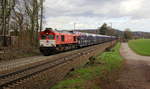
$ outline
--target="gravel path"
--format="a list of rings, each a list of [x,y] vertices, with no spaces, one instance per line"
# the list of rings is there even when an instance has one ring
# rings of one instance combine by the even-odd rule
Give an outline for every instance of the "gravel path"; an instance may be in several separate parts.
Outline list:
[[[150,57],[146,56],[142,56],[135,53],[129,48],[127,43],[122,43],[120,51],[121,55],[124,57],[125,61],[125,67],[120,76],[120,79],[117,81],[124,87],[121,89],[150,89]]]

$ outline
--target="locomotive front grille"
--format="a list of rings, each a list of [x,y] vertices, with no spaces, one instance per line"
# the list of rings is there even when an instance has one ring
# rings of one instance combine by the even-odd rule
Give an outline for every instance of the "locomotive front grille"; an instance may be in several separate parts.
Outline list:
[[[43,47],[56,47],[56,43],[55,40],[40,40],[40,46]]]

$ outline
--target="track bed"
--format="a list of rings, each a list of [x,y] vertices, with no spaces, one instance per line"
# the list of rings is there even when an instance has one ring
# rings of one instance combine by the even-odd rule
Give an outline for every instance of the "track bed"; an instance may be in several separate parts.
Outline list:
[[[25,81],[31,78],[38,76],[46,71],[52,71],[53,69],[53,72],[47,72],[51,74],[48,76],[52,77],[53,76],[54,80],[60,80],[64,76],[73,68],[74,68],[80,65],[84,64],[88,61],[88,57],[89,57],[98,52],[99,51],[104,51],[105,49],[106,48],[111,46],[113,44],[109,42],[110,43],[106,43],[98,45],[88,47],[72,51],[62,53],[50,56],[42,56],[30,57],[29,59],[25,58],[20,60],[19,59],[15,61],[9,63],[8,65],[7,63],[0,66],[3,68],[3,69],[0,76],[0,87],[4,88],[7,87],[11,87],[15,89],[18,89],[14,86],[19,85],[21,81],[21,84]],[[54,81],[49,85],[53,85],[56,81]],[[57,79],[58,76],[61,76],[61,78]],[[58,75],[58,72],[60,72],[60,75]],[[53,79],[48,79],[52,81]],[[66,68],[65,70],[62,68]],[[30,88],[26,88],[24,89],[28,89]],[[16,65],[19,64],[21,65]],[[56,72],[57,70],[57,74]],[[38,79],[37,77],[36,79]],[[31,80],[33,80],[32,78]],[[26,61],[27,60],[29,61]],[[20,64],[21,63],[23,64]],[[7,67],[4,67],[5,66]],[[56,76],[56,79],[55,78]]]

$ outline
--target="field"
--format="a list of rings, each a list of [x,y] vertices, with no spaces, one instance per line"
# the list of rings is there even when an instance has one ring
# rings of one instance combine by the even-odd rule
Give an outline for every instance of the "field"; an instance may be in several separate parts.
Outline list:
[[[150,56],[150,39],[140,39],[136,40],[132,40],[128,42],[130,43],[128,43],[130,48],[138,54],[146,56]]]
[[[61,81],[50,89],[102,89],[103,83],[101,83],[101,79],[102,80],[108,81],[105,83],[108,85],[107,83],[110,82],[113,82],[114,80],[112,81],[112,75],[114,79],[116,75],[114,71],[119,71],[122,65],[122,58],[119,53],[120,44],[118,43],[112,50],[108,52],[104,52],[104,53],[100,55],[100,54],[95,57],[90,58],[89,61],[90,59],[89,63],[82,68],[77,69],[69,74],[65,79]],[[111,77],[109,80],[108,75],[111,75]]]

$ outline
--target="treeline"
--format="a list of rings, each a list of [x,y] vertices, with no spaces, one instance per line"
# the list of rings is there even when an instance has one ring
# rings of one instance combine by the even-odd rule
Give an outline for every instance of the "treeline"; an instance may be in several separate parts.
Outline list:
[[[136,39],[143,38],[150,38],[150,33],[146,32],[133,32],[128,28],[124,30],[126,31],[121,31],[116,29],[109,26],[105,23],[100,27],[98,29],[98,33],[103,35],[116,36],[124,40]]]
[[[41,29],[42,30],[43,12],[43,4],[44,0],[0,0],[0,36],[2,37],[0,40],[0,42],[3,41],[5,47],[7,40],[8,42],[7,38],[6,40],[7,36],[11,36],[11,40],[13,44],[9,47],[7,47],[7,53],[14,51],[14,52],[18,52],[18,56],[22,51],[22,54],[29,53],[33,51],[35,50],[33,49],[37,49],[38,45],[38,33]],[[0,48],[2,48],[1,46]]]
[[[0,35],[6,36],[9,35],[13,36],[17,36],[17,37],[19,41],[18,46],[23,47],[24,44],[27,43],[32,46],[32,45],[36,45],[36,44],[38,33],[42,28],[42,24],[43,6],[43,0],[1,0],[0,3]],[[29,42],[24,42],[27,41]]]

